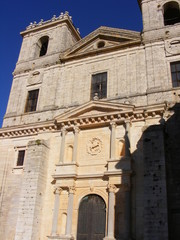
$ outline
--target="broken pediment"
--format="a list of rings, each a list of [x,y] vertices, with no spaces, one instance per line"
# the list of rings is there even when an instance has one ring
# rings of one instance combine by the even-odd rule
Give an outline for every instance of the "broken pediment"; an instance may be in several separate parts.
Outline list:
[[[132,31],[106,27],[101,27],[96,30],[78,42],[71,48],[65,52],[60,56],[61,61],[65,61],[74,58],[78,58],[83,57],[87,55],[91,55],[99,53],[105,53],[103,52],[113,51],[122,48],[128,48],[133,45],[139,45],[141,41],[139,32]]]
[[[113,114],[117,113],[126,112],[132,112],[134,108],[134,105],[122,104],[109,102],[99,101],[90,101],[90,102],[70,110],[56,117],[55,120],[58,123],[69,121],[79,120],[87,118],[95,118]]]

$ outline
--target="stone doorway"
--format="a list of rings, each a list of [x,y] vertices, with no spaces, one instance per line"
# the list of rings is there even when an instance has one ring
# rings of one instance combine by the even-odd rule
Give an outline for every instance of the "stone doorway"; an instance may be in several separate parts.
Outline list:
[[[93,194],[92,195],[88,195],[83,198],[80,203],[79,210],[78,221],[77,240],[102,240],[105,236],[106,215],[106,205],[104,201],[100,196]]]

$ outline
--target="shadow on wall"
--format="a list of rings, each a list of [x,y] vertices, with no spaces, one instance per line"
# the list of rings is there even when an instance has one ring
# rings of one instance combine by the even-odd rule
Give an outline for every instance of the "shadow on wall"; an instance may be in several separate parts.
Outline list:
[[[117,240],[123,237],[127,238],[131,235],[132,239],[137,239],[150,240],[154,239],[159,240],[164,239],[175,240],[180,239],[180,156],[180,104],[176,103],[172,108],[169,108],[166,119],[162,118],[159,125],[153,125],[144,129],[141,137],[138,142],[136,151],[131,154],[130,159],[127,157],[121,158],[121,159],[116,166],[117,169],[122,169],[122,187],[116,195],[116,217],[115,235]],[[130,211],[128,213],[128,194],[127,196],[128,190],[126,187],[131,181],[129,196]],[[128,145],[128,133],[126,130],[125,138]],[[130,176],[130,169],[132,170],[131,179],[127,177]],[[129,224],[129,228],[128,230],[127,224]]]

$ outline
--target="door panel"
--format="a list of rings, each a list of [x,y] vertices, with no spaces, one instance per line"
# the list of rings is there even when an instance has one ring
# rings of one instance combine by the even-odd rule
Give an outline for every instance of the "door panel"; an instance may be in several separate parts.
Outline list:
[[[95,195],[89,195],[83,198],[80,204],[79,210],[78,223],[77,240],[101,240],[104,238],[105,234],[106,211],[106,208],[104,200],[99,196],[94,194]]]

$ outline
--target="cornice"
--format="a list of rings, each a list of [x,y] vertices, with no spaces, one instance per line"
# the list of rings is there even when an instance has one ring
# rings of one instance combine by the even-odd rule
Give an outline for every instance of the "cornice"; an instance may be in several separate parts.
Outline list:
[[[54,121],[46,121],[48,122],[43,122],[39,123],[29,124],[18,126],[9,127],[1,128],[0,131],[0,138],[9,138],[20,137],[36,135],[41,133],[48,132],[53,132],[57,131],[57,127],[54,123]]]
[[[35,135],[47,132],[52,133],[59,131],[64,128],[68,131],[73,131],[74,127],[79,127],[79,129],[86,129],[106,126],[110,125],[112,121],[119,125],[123,124],[128,121],[133,122],[145,121],[149,119],[153,119],[162,118],[166,110],[166,103],[150,106],[133,108],[135,109],[131,110],[131,109],[124,111],[118,111],[107,113],[103,113],[90,116],[78,116],[74,118],[70,119],[55,120],[38,123],[10,127],[0,128],[0,138],[11,138],[29,136]]]

